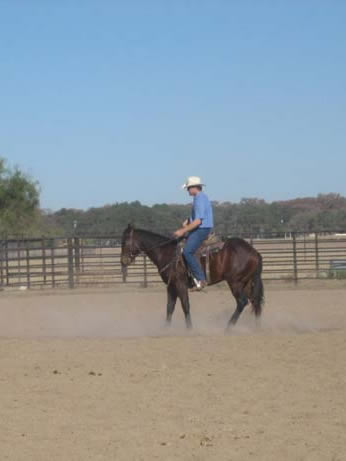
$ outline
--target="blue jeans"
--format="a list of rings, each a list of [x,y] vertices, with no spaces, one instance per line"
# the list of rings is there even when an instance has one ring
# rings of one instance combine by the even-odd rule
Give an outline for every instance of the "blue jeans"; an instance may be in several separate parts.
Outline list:
[[[196,259],[195,254],[198,249],[209,234],[212,228],[197,228],[191,232],[188,236],[183,252],[184,257],[188,266],[192,273],[195,278],[200,281],[205,281],[206,278],[204,273],[198,260]]]

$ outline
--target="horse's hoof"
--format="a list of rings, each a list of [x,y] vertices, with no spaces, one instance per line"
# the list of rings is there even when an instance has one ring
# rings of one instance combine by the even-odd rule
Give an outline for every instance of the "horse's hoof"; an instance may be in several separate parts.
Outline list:
[[[225,328],[224,333],[226,335],[230,335],[232,331],[232,326],[234,325],[229,325]]]
[[[172,324],[171,320],[166,320],[164,323],[164,327],[166,328],[170,328]]]

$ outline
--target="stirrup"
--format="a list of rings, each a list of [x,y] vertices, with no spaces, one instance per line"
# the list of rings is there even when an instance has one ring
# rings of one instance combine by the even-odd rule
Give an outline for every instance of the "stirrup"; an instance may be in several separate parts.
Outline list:
[[[195,284],[195,288],[194,286],[193,291],[201,291],[207,286],[207,282],[205,280],[201,281],[197,280],[194,278],[193,279]]]

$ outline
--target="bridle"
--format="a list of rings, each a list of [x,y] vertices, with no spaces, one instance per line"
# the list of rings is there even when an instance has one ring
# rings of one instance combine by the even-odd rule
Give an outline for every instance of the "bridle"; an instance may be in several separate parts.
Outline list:
[[[128,249],[126,253],[127,258],[131,261],[125,265],[127,265],[133,262],[134,260],[141,250],[138,246],[137,244],[135,248],[135,245],[133,237],[133,234],[134,232],[132,228],[130,232],[129,242],[126,246]]]
[[[142,251],[138,244],[134,243],[134,237],[133,239],[134,229],[131,229],[130,233],[129,242],[127,246],[129,249],[126,256],[130,259],[130,263],[127,264],[131,264],[141,251]],[[168,239],[168,240],[161,243],[153,246],[146,250],[148,252],[166,245],[174,241],[180,240],[175,237]],[[173,261],[169,262],[164,268],[159,271],[160,273],[164,271]]]

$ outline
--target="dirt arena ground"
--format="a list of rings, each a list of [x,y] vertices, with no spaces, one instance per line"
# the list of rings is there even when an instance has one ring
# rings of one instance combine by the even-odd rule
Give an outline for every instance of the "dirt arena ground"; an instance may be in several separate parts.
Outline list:
[[[218,288],[191,295],[192,316],[195,327],[192,333],[185,332],[181,308],[176,309],[173,325],[169,330],[163,328],[165,297],[164,287],[141,289],[131,287],[78,292],[16,293],[1,293],[0,352],[0,460],[26,461],[191,460],[210,461],[279,460],[346,461],[346,287],[337,284],[331,287],[310,285],[296,288],[274,285],[266,287],[266,303],[261,327],[257,329],[250,313],[246,311],[232,335],[224,336],[223,330],[235,304],[228,289]]]

